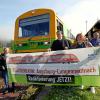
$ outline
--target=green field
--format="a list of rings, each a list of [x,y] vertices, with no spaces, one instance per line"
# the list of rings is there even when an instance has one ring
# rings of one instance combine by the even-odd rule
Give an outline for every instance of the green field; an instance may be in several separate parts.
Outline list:
[[[87,87],[83,89],[83,90],[78,87],[72,87],[68,86],[70,87],[53,87],[49,93],[40,99],[43,100],[100,100],[100,87],[96,87],[96,93],[94,94],[90,92],[90,87]]]
[[[95,87],[95,92],[96,90],[95,94],[90,91],[90,87],[85,87],[84,89],[80,89],[80,87],[68,86],[67,87],[63,86],[56,86],[48,87],[44,87],[41,89],[37,91],[39,91],[38,93],[34,93],[34,91],[36,91],[34,87],[30,86],[26,91],[27,92],[22,92],[22,96],[20,98],[23,100],[100,100],[100,87]],[[15,99],[18,100],[20,99]]]
[[[4,49],[0,48],[0,52],[2,52],[2,50]]]

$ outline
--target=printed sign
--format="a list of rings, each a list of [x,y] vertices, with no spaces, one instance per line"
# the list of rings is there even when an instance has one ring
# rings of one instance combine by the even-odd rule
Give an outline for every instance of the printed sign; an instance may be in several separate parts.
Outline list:
[[[51,83],[56,84],[54,83],[58,84],[69,83],[74,83],[74,76],[62,76],[54,75],[56,76],[52,75],[27,75],[27,78],[28,82],[41,83]]]
[[[29,84],[30,82],[37,83],[42,83],[46,84],[49,83],[54,84],[58,84],[59,82],[57,81],[59,76],[64,76],[64,79],[66,80],[69,76],[73,76],[76,78],[81,76],[81,77],[85,76],[86,77],[100,76],[99,72],[100,62],[100,47],[92,47],[90,48],[74,49],[58,51],[46,52],[36,53],[32,53],[14,54],[8,54],[7,57],[7,65],[9,73],[9,79],[12,81],[20,82],[20,78],[23,79],[22,83],[28,82]],[[70,79],[72,79],[71,82],[74,84],[78,83],[77,82],[77,80],[75,80],[76,83],[73,82],[73,78]],[[65,81],[64,82],[61,82],[61,84],[64,83],[70,83],[70,81],[67,82]],[[56,81],[48,81],[54,79]],[[37,80],[33,80],[36,78],[37,78]],[[81,78],[80,79],[81,81]],[[44,80],[46,81],[43,81]]]

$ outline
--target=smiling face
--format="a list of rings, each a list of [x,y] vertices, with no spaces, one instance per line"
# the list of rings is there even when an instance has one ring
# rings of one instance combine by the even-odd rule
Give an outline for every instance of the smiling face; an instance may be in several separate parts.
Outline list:
[[[76,41],[80,43],[84,41],[84,37],[81,33],[76,36]]]

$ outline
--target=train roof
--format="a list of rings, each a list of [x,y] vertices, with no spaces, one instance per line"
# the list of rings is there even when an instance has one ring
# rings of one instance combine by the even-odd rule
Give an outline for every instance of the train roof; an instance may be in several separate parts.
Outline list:
[[[93,35],[93,33],[97,31],[100,31],[100,20],[98,20],[92,27],[86,34],[87,37],[89,33],[90,34],[91,34],[92,37]]]

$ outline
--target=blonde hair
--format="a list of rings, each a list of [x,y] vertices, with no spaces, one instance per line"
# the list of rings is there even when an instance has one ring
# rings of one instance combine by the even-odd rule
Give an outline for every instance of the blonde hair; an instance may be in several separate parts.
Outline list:
[[[3,53],[4,51],[7,55],[8,54],[10,50],[8,50],[10,49],[6,47],[3,49]]]

